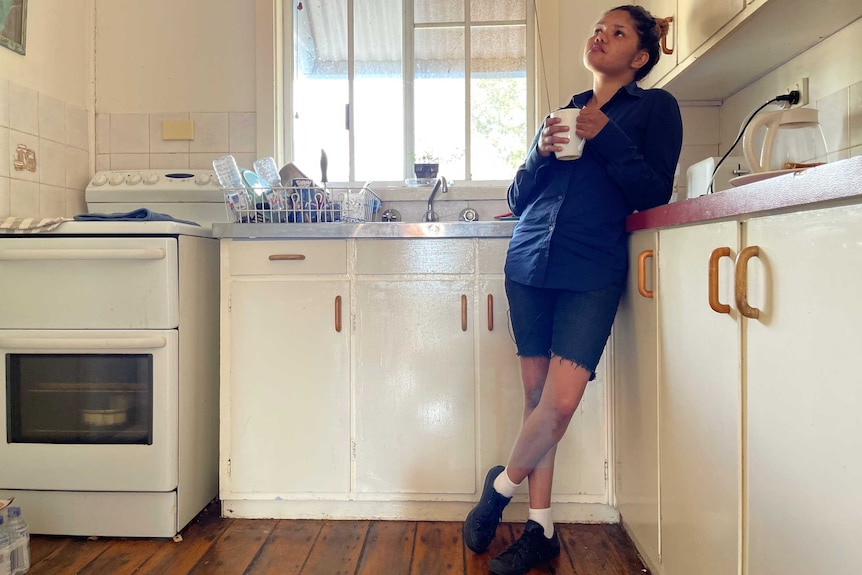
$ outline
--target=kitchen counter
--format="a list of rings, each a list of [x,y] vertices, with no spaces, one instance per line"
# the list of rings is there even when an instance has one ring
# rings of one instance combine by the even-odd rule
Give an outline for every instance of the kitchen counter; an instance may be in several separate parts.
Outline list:
[[[516,221],[496,221],[458,222],[432,222],[414,223],[396,222],[285,224],[213,224],[213,236],[220,238],[316,239],[336,239],[359,238],[371,239],[414,238],[506,238],[511,237]]]
[[[639,230],[691,224],[714,220],[729,219],[795,210],[805,207],[822,207],[826,203],[858,202],[862,194],[862,156],[783,175],[708,195],[658,207],[631,215],[627,219],[627,231],[631,232]]]

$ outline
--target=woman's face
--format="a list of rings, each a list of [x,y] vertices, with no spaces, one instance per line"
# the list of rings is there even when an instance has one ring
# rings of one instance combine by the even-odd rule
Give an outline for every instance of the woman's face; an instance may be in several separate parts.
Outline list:
[[[584,54],[584,63],[587,68],[595,73],[611,76],[617,76],[630,73],[633,78],[635,71],[648,61],[648,54],[645,50],[639,49],[639,39],[633,19],[626,10],[615,10],[605,14],[594,27],[593,35],[587,39]]]

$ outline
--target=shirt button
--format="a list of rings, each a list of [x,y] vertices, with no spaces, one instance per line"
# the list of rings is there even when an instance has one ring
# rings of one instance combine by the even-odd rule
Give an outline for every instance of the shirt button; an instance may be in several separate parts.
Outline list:
[[[554,229],[554,226],[552,225],[550,227],[549,225],[549,230],[551,233]]]
[[[558,201],[562,201],[563,200],[563,196],[558,196]]]

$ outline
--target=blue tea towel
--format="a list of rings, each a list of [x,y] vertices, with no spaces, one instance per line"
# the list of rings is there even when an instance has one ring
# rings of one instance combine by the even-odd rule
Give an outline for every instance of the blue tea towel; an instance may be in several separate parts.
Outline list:
[[[173,221],[198,226],[200,225],[196,222],[174,218],[173,216],[166,214],[154,212],[145,208],[138,209],[124,213],[87,213],[74,216],[74,220],[79,221]]]

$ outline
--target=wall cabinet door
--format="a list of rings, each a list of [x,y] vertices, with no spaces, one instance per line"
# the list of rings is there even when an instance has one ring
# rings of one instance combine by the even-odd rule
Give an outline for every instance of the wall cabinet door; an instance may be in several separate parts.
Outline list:
[[[745,0],[679,0],[678,3],[677,36],[678,45],[677,60],[680,64],[745,8]]]
[[[628,533],[649,565],[655,570],[659,562],[659,513],[658,394],[658,341],[657,322],[659,289],[656,280],[658,245],[656,231],[645,231],[630,235],[629,251],[630,255],[627,289],[621,301],[614,325],[614,392],[615,490],[616,504]],[[652,293],[644,295],[640,293],[639,282],[642,288]]]
[[[748,263],[749,302],[760,310],[760,318],[747,321],[747,387],[748,573],[760,575],[798,575],[816,573],[847,575],[858,572],[862,560],[858,511],[862,506],[862,376],[857,362],[862,345],[860,286],[862,282],[862,243],[858,240],[862,222],[862,206],[855,205],[753,219],[747,223],[747,244],[758,247],[760,255]]]
[[[241,277],[230,281],[230,308],[229,484],[222,487],[222,498],[231,498],[230,494],[266,494],[318,492],[327,493],[348,492],[350,487],[350,414],[348,305],[349,287],[347,280],[321,280]],[[336,321],[339,297],[344,326],[338,331]]]
[[[672,17],[675,19],[670,23],[668,35],[665,41],[666,46],[674,51],[670,54],[661,54],[658,62],[649,74],[644,81],[644,86],[652,86],[662,78],[676,66],[678,51],[677,46],[679,19],[677,12],[677,0],[644,0],[638,3],[645,8],[656,18],[663,18]]]
[[[741,373],[740,322],[733,306],[725,313],[716,313],[708,303],[708,263],[715,247],[727,247],[729,256],[718,259],[718,300],[723,303],[731,302],[732,257],[736,255],[739,243],[739,225],[736,221],[660,230],[659,274],[661,287],[660,322],[661,363],[659,380],[660,432],[661,561],[663,575],[726,575],[738,572],[741,457]]]
[[[475,488],[475,405],[473,283],[472,279],[429,278],[425,279],[370,279],[359,276],[355,288],[356,332],[355,343],[355,490],[361,493],[473,493]]]

